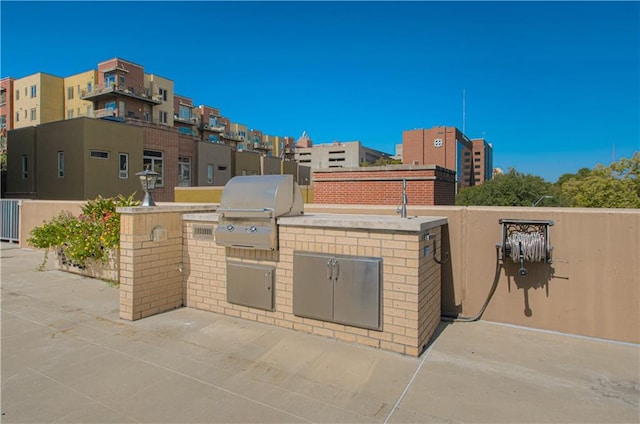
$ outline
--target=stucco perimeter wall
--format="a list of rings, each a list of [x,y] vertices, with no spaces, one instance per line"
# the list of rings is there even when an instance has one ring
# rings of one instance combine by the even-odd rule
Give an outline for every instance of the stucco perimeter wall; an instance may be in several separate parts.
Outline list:
[[[550,227],[550,241],[553,248],[553,264],[526,264],[529,274],[525,277],[518,275],[518,266],[508,259],[505,267],[501,267],[496,291],[483,316],[483,320],[505,323],[626,342],[640,343],[640,264],[638,253],[640,249],[640,209],[610,209],[491,207],[418,207],[409,205],[408,216],[446,216],[449,224],[443,227],[442,251],[436,253],[436,259],[445,260],[442,270],[442,310],[444,314],[474,315],[479,311],[491,288],[496,268],[496,244],[502,243],[500,219],[554,220],[554,225]],[[395,215],[395,206],[333,205],[305,205],[305,213],[345,213]]]
[[[69,212],[77,217],[81,212],[83,207],[86,202],[82,201],[63,201],[57,200],[53,201],[39,200],[22,200],[19,207],[19,243],[20,247],[29,247],[27,243],[30,233],[34,228],[42,225],[46,222],[57,216],[63,211]]]

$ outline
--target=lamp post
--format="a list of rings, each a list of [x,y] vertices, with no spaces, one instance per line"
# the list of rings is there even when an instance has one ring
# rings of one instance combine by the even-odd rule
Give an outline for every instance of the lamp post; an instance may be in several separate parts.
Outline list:
[[[548,199],[553,198],[553,196],[547,195],[543,195],[535,201],[532,205],[532,207],[536,207],[543,199]]]
[[[136,173],[137,176],[139,176],[141,184],[145,194],[141,206],[147,207],[156,206],[154,201],[152,197],[151,191],[155,189],[155,187],[158,177],[160,174],[156,172],[152,171],[148,167],[144,171]]]

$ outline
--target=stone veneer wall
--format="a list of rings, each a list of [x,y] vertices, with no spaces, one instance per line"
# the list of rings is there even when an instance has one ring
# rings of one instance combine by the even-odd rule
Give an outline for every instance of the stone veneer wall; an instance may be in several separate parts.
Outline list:
[[[415,356],[419,355],[440,322],[440,267],[434,260],[433,251],[440,251],[440,226],[427,231],[432,236],[427,240],[424,233],[419,233],[288,226],[281,225],[279,229],[280,251],[258,251],[219,247],[214,241],[215,223],[185,221],[184,226],[184,253],[185,305],[192,307],[355,343]],[[293,254],[295,250],[322,253],[383,257],[382,308],[383,331],[376,331],[300,317],[293,315]],[[270,265],[276,267],[275,298],[275,311],[268,311],[227,303],[226,298],[226,259],[235,261]],[[194,226],[209,228],[212,236],[194,235]],[[426,247],[428,251],[424,257]]]

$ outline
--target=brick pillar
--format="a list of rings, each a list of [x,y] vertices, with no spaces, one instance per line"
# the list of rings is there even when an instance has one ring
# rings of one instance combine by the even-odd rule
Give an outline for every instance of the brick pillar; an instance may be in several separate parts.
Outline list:
[[[135,320],[183,306],[183,288],[181,268],[182,264],[182,242],[183,238],[181,212],[174,209],[133,207],[117,209],[121,214],[120,269],[120,318],[128,320]]]

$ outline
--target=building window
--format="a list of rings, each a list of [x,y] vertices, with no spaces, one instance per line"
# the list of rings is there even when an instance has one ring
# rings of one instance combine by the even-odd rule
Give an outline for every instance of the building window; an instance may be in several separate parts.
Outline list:
[[[74,111],[71,109],[70,108],[67,112],[67,119],[73,119]]]
[[[109,159],[110,155],[111,154],[107,151],[97,150],[89,150],[89,154],[90,158],[99,159]]]
[[[226,171],[227,169],[227,167],[225,166],[218,166],[218,171]]]
[[[28,178],[28,156],[26,155],[22,155],[22,178],[23,180]]]
[[[36,108],[31,108],[30,111],[30,120],[32,121],[36,120]]]
[[[191,109],[189,106],[181,105],[179,107],[179,118],[183,120],[189,121],[191,118]]]
[[[163,101],[167,101],[167,90],[163,89],[164,88],[159,88],[159,93],[163,100]]]
[[[168,120],[168,113],[165,111],[160,111],[159,114],[159,121],[160,123],[164,123],[166,124]]]
[[[476,176],[480,176],[480,172],[475,172],[474,175]]]
[[[32,85],[31,88],[31,98],[35,98],[37,94],[37,90],[36,85]]]
[[[15,94],[15,100],[19,100],[20,98],[20,93],[19,89],[16,89]]]
[[[163,151],[143,150],[143,168],[146,169],[149,167],[149,169],[159,174],[158,179],[156,184],[159,188],[164,186],[163,173]]]
[[[179,127],[178,129],[180,133],[184,134],[191,135],[191,129],[188,127]]]
[[[6,115],[1,115],[0,118],[0,128],[4,129],[5,127],[6,129]]]
[[[116,106],[116,102],[114,101],[113,101],[105,104],[105,109],[108,117],[109,116],[115,115]]]
[[[92,91],[92,82],[88,82],[87,85],[87,93],[91,93]]]
[[[112,88],[115,84],[115,75],[111,73],[104,75],[104,84],[105,88]]]
[[[191,177],[190,179],[191,171],[191,158],[187,157],[178,157],[178,186],[184,186],[188,187],[190,185]]]
[[[470,158],[465,158],[464,161],[465,163],[469,163],[470,162]]]
[[[218,135],[212,135],[214,134],[210,135],[209,136],[209,142],[213,143],[217,143],[219,140],[219,139]]]
[[[124,88],[125,84],[125,76],[123,75],[118,75],[118,85],[120,88]]]
[[[207,183],[209,184],[213,184],[214,180],[214,165],[212,164],[208,164],[207,167]]]
[[[482,153],[478,151],[477,151],[473,153],[475,154],[474,155],[478,156]]]
[[[19,117],[20,119],[19,112],[16,112],[15,117],[15,121],[18,122],[19,122]]]
[[[439,138],[438,139],[434,139],[433,143],[436,148],[442,147],[443,143],[443,140]]]
[[[474,162],[480,162],[481,161],[480,158],[476,158],[475,157]]]
[[[74,93],[73,87],[68,87],[67,90],[67,99],[73,99],[74,95],[73,93]]]
[[[128,154],[126,153],[119,153],[119,178],[122,179],[128,179]]]
[[[474,167],[475,169],[479,169],[482,167],[479,165],[475,165]]]
[[[64,177],[64,152],[62,151],[58,151],[57,154],[57,176],[60,178]]]
[[[0,89],[0,105],[5,105],[6,103],[6,90],[4,89]]]

